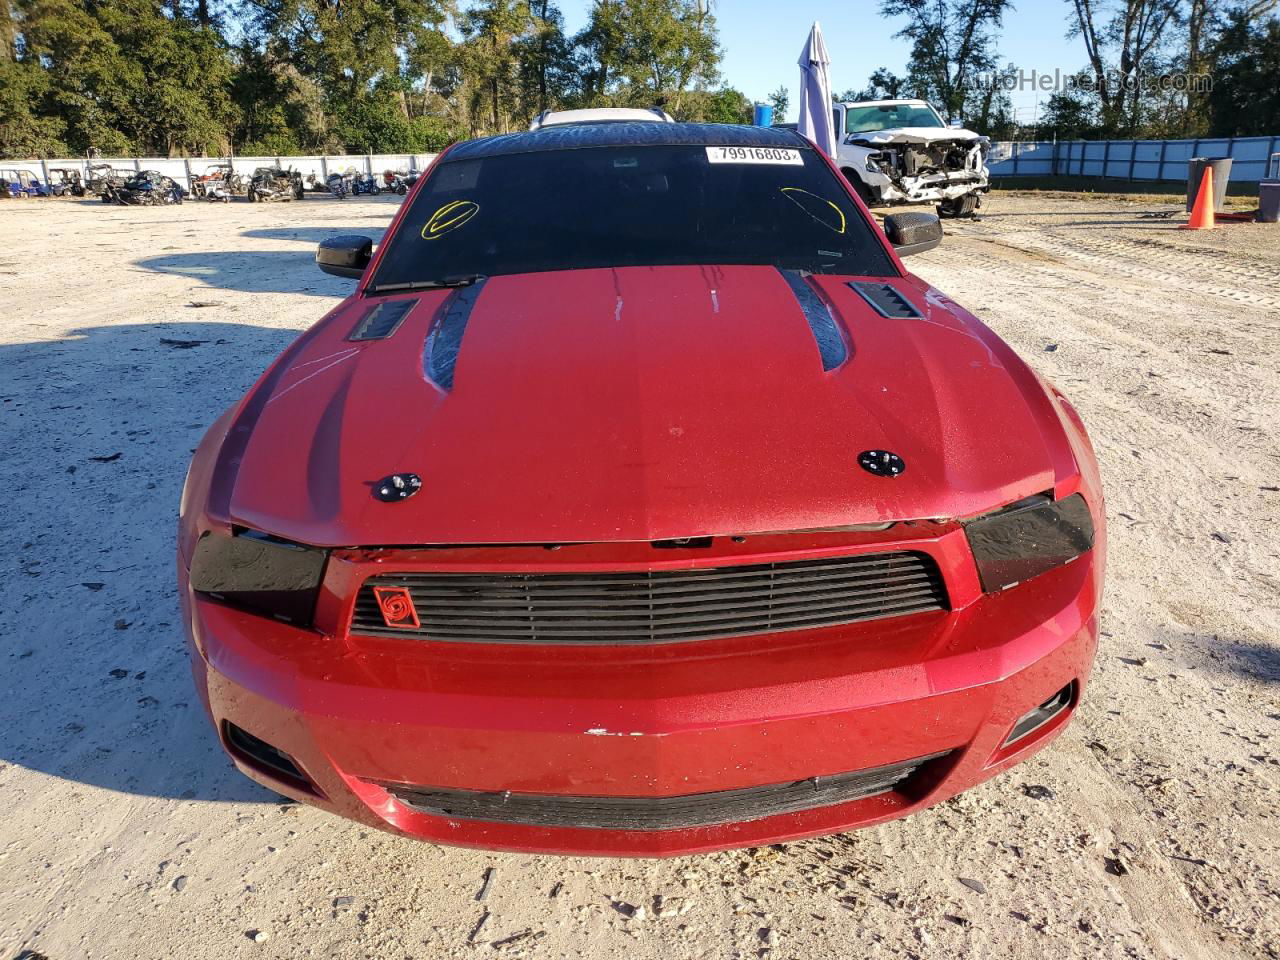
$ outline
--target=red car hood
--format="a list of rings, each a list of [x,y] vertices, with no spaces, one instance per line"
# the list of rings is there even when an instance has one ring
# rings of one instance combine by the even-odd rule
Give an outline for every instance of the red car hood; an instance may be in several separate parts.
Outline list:
[[[317,546],[635,540],[808,529],[906,519],[972,515],[1046,488],[1074,467],[1055,409],[1027,367],[986,327],[915,278],[889,281],[925,315],[917,320],[884,318],[839,277],[813,277],[846,336],[850,356],[827,372],[804,312],[784,277],[774,268],[737,266],[603,269],[491,278],[480,290],[467,320],[450,389],[424,375],[424,343],[460,291],[439,290],[408,296],[418,302],[389,339],[354,343],[346,338],[376,299],[349,299],[286,353],[245,402],[231,432],[229,520]],[[390,505],[372,499],[371,485],[395,471],[421,474],[424,486],[414,497]],[[873,475],[858,467],[858,453],[877,448],[902,456],[907,470],[895,479]]]

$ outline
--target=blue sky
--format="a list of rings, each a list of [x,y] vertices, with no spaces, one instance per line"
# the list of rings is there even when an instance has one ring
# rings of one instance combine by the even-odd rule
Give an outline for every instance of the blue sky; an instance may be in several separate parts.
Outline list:
[[[820,21],[832,62],[832,86],[835,91],[864,86],[869,74],[880,65],[903,74],[909,47],[892,36],[905,21],[886,20],[877,15],[878,3],[865,0],[856,4],[834,0],[803,0],[786,4],[765,0],[712,0],[725,57],[721,70],[726,82],[754,100],[763,100],[780,85],[790,89],[793,121],[799,76],[796,62],[812,21]],[[1001,65],[1011,62],[1024,70],[1076,72],[1086,61],[1081,39],[1066,40],[1068,5],[1064,0],[1021,0],[1006,17],[998,46]],[[592,0],[560,0],[568,33],[583,27]],[[1038,98],[1034,91],[1014,91],[1011,96],[1020,121],[1032,122]],[[1038,99],[1042,104],[1048,95],[1041,93]]]

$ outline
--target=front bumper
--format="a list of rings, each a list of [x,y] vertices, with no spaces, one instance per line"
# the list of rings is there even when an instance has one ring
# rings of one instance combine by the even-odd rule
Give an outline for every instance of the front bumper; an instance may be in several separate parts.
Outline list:
[[[1096,645],[1100,564],[1090,555],[999,595],[965,594],[966,577],[950,570],[953,610],[783,634],[638,648],[436,643],[300,630],[236,610],[192,593],[180,568],[195,680],[229,754],[244,773],[282,793],[378,828],[441,843],[510,850],[605,855],[662,856],[757,845],[867,826],[914,812],[961,792],[1025,758],[1062,731],[1086,682]],[[408,788],[539,799],[562,797],[669,801],[673,798],[821,779],[933,757],[910,778],[884,793],[803,809],[674,829],[570,826],[562,822],[518,823],[428,813],[402,800]],[[301,781],[264,765],[227,740],[228,723],[283,750],[302,773]],[[1004,745],[1017,719],[1074,683],[1071,705],[1016,743]],[[954,534],[912,544],[960,564],[965,552]]]

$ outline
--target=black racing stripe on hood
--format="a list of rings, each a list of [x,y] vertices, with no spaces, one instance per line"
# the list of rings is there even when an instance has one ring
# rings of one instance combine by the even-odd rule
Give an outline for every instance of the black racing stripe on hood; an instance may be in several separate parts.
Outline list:
[[[817,344],[821,357],[824,372],[834,369],[847,360],[849,353],[847,344],[830,308],[799,271],[790,269],[779,269],[780,273],[787,282],[801,307]]]
[[[476,302],[483,291],[486,280],[482,278],[468,286],[457,289],[446,302],[441,319],[437,322],[429,336],[424,358],[425,373],[432,381],[445,390],[451,390],[454,382],[454,371],[468,320]]]

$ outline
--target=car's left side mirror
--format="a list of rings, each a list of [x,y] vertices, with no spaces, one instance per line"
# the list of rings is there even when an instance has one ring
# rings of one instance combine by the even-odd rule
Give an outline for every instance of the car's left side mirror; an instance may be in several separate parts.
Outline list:
[[[933,249],[941,243],[943,234],[940,218],[935,214],[919,212],[905,212],[889,215],[884,218],[884,230],[899,257],[904,257]]]
[[[371,260],[373,243],[370,238],[357,235],[343,235],[328,238],[319,243],[316,254],[316,264],[323,272],[344,278],[359,279]]]

